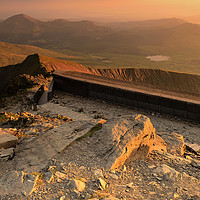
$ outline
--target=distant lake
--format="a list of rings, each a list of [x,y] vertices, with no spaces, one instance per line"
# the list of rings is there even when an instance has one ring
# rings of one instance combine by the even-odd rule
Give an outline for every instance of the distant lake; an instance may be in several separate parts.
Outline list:
[[[156,55],[154,56],[147,56],[146,58],[151,60],[152,61],[165,61],[170,59],[170,57],[161,55]]]

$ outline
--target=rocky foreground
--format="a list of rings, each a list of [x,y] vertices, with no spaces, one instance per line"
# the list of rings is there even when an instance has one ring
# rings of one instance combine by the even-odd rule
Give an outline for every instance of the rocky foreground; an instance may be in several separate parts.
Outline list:
[[[31,106],[21,97],[21,101],[8,97],[0,111],[0,191],[1,199],[58,199],[62,200],[69,199],[162,199],[200,199],[200,128],[199,124],[159,115],[155,113],[148,113],[143,111],[111,104],[95,100],[91,100],[73,96],[57,91],[52,101],[44,105],[40,105],[37,109],[31,110]]]

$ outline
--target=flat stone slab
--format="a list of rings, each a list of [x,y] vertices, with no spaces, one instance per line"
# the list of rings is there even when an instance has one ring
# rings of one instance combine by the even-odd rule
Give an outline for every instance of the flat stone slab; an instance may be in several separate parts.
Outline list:
[[[74,141],[80,137],[86,134],[95,126],[95,122],[88,122],[84,120],[80,121],[74,121],[66,123],[45,133],[44,135],[40,136],[26,145],[25,146],[21,152],[16,153],[16,155],[14,159],[16,162],[16,168],[18,171],[33,172],[37,172],[41,171],[54,156],[58,153],[62,151],[69,145]]]
[[[17,143],[18,138],[15,136],[11,135],[8,131],[1,129],[0,130],[0,148],[4,148],[5,149],[13,147],[15,147]]]

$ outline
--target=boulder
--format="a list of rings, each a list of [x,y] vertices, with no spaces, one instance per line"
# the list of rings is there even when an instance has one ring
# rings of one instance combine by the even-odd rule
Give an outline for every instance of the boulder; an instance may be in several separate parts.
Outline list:
[[[5,149],[13,147],[15,147],[17,143],[18,138],[1,129],[0,130],[0,148],[4,148]]]
[[[134,116],[128,115],[129,116],[124,116],[112,119],[103,124],[102,129],[97,131],[92,137],[91,140],[92,140],[91,145],[98,157],[102,158],[106,163],[104,167],[111,170],[118,168],[126,162],[136,159],[144,159],[148,154],[153,144],[155,136],[155,130],[153,126],[148,117],[142,115],[138,115]]]
[[[171,132],[158,132],[160,133],[156,133],[165,141],[166,145],[167,152],[172,154],[173,155],[183,156],[184,152],[185,154],[186,147],[183,137],[183,136],[177,133]]]

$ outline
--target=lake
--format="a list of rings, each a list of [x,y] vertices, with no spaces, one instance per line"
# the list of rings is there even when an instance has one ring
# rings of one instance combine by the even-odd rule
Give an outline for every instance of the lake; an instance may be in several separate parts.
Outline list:
[[[154,56],[147,56],[146,58],[151,60],[152,61],[165,61],[170,59],[170,57],[161,55],[156,55]]]

